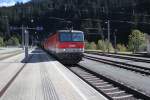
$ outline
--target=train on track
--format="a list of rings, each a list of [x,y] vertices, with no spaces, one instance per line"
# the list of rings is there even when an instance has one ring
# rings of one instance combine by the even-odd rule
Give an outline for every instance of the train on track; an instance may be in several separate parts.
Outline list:
[[[59,30],[55,32],[48,36],[42,44],[43,48],[48,52],[52,54],[61,62],[65,64],[75,64],[81,61],[83,56],[84,48],[84,33],[82,31],[70,30]]]

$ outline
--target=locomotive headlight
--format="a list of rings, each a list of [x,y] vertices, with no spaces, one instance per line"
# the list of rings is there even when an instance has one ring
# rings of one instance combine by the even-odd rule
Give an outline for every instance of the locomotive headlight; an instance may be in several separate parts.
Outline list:
[[[66,49],[63,49],[63,51],[66,51]]]

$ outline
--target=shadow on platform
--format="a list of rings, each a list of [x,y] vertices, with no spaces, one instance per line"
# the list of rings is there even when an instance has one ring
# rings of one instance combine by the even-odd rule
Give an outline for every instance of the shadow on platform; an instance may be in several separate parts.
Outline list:
[[[45,62],[56,61],[56,59],[49,55],[47,53],[40,49],[36,49],[30,53],[27,60],[25,59],[24,59],[20,62],[25,63],[36,63]]]

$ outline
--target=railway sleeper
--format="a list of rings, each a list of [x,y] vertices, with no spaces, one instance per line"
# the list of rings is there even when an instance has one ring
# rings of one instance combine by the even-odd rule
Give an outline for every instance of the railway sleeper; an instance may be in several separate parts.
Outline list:
[[[107,94],[108,93],[113,93],[121,91],[120,89],[116,89],[110,90],[106,89],[108,90],[103,90],[103,92]],[[101,90],[100,88],[99,90]]]
[[[132,96],[134,95],[124,95],[122,96],[116,96],[112,97],[113,99],[118,100],[124,100],[122,99],[127,100],[132,100],[130,98],[134,97]],[[135,100],[135,98],[133,99]]]
[[[93,83],[100,83],[105,81],[101,80],[94,80],[90,79],[92,80],[87,80],[88,82]]]
[[[113,88],[115,86],[111,85],[107,84],[109,85],[98,86],[98,88],[105,89]]]
[[[96,77],[96,78],[89,79],[91,78],[85,80],[89,81],[95,81],[99,80],[100,81],[104,81],[100,79]]]
[[[125,91],[116,91],[118,92],[114,92],[106,93],[106,94],[110,95],[122,93],[125,93]]]
[[[102,85],[108,84],[108,82],[102,82],[100,83],[92,83],[92,84],[97,86]]]
[[[107,91],[116,90],[117,89],[118,91],[118,87],[111,87],[113,88],[108,88],[104,89],[98,88],[103,91]]]
[[[113,98],[114,97],[121,97],[126,96],[126,97],[130,95],[124,92],[121,93],[109,94],[109,96]]]
[[[85,76],[91,76],[93,75],[86,72],[82,72],[84,73],[80,72],[76,72],[79,74]]]
[[[96,76],[83,76],[83,78],[87,79],[96,78]]]

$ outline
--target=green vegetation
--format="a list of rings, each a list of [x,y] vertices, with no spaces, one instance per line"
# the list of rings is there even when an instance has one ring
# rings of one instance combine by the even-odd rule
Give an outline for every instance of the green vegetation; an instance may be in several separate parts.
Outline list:
[[[85,42],[85,49],[90,49],[90,43],[89,42]]]
[[[0,37],[0,47],[4,46],[4,41],[2,37]]]
[[[140,51],[146,51],[146,38],[144,33],[138,30],[133,30],[131,34],[129,36],[128,46],[125,46],[125,44],[120,44],[122,43],[117,44],[116,48],[117,50],[117,51],[121,52],[125,52],[132,51],[134,53]],[[109,42],[106,40],[98,40],[98,42],[96,45],[95,42],[86,42],[86,44],[85,49],[94,50],[100,50],[104,52],[107,52],[108,51],[108,47],[109,45],[109,50],[110,52],[114,51],[114,48],[111,42],[107,43]]]
[[[128,48],[128,49],[134,53],[138,51],[142,48],[145,48],[144,44],[145,46],[146,43],[146,38],[144,33],[138,30],[133,30],[131,34],[129,35]]]
[[[20,44],[20,39],[21,41],[20,37],[17,36],[13,36],[9,38],[8,36],[8,40],[7,40],[1,36],[0,37],[0,47],[9,46],[19,46]]]
[[[89,46],[89,49],[92,50],[96,50],[97,48],[97,47],[95,42],[91,42]]]
[[[108,50],[109,48],[109,51],[114,51],[114,47],[113,47],[112,43],[107,41],[108,42],[106,42],[108,46],[107,47],[107,52]]]
[[[12,37],[6,42],[6,46],[19,46],[20,45],[19,40],[17,37],[14,36]]]
[[[105,40],[99,40],[97,44],[94,42],[86,42],[85,47],[85,49],[94,50],[100,50],[104,52],[107,52],[108,50],[108,46],[107,48],[108,42],[107,40],[103,41]],[[110,51],[114,51],[114,49],[111,43],[109,43],[109,49]]]
[[[99,40],[97,45],[97,49],[99,50],[103,50],[101,51],[105,52],[107,48],[106,43],[104,40]]]
[[[122,52],[126,52],[127,51],[127,47],[123,44],[117,44],[117,51]]]

